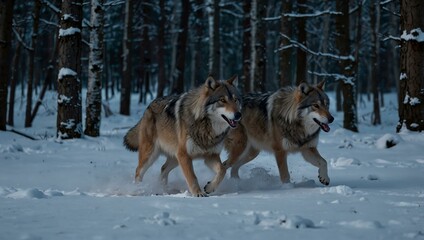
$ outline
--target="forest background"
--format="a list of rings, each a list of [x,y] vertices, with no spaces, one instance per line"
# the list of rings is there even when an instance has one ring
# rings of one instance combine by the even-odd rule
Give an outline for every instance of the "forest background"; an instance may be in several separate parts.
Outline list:
[[[40,107],[53,114],[57,114],[57,136],[61,138],[79,138],[84,134],[97,137],[100,133],[101,112],[105,117],[117,111],[108,107],[108,99],[120,97],[120,114],[130,115],[130,94],[139,94],[139,103],[146,103],[146,96],[155,97],[181,93],[201,84],[209,74],[218,79],[225,79],[235,74],[239,76],[240,92],[259,92],[274,91],[281,87],[295,85],[305,81],[313,84],[326,79],[326,91],[335,91],[337,111],[344,111],[343,127],[355,132],[359,130],[357,126],[357,105],[364,103],[363,98],[373,99],[372,125],[381,124],[380,108],[386,105],[382,93],[397,91],[399,103],[399,120],[397,132],[404,126],[411,131],[420,131],[424,130],[423,85],[424,21],[419,17],[424,8],[420,1],[377,1],[353,0],[349,1],[269,0],[236,1],[230,0],[183,0],[179,1],[159,0],[128,1],[112,0],[37,0],[33,1],[9,0],[0,3],[1,40],[0,57],[1,84],[0,91],[0,129],[6,130],[6,125],[14,126],[14,105],[19,104],[26,113],[25,127],[30,127]],[[43,101],[46,91],[58,91],[58,106],[46,106]],[[82,88],[87,88],[87,103],[81,102]],[[82,104],[86,104],[85,125],[83,128]]]

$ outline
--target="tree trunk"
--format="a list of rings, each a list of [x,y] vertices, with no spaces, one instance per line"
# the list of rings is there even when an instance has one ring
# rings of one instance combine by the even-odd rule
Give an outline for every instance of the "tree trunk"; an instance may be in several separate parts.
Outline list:
[[[16,85],[18,77],[18,72],[20,57],[22,45],[19,41],[17,44],[15,52],[12,63],[12,71],[10,85],[9,107],[8,112],[8,122],[7,120],[8,125],[13,126],[14,126],[14,107],[15,101]]]
[[[102,89],[101,85],[102,81],[103,63],[103,46],[104,48],[103,41],[104,5],[104,0],[91,0],[91,7],[90,26],[91,24],[90,39],[89,61],[88,72],[87,93],[86,102],[86,116],[85,129],[84,133],[89,136],[96,137],[100,135],[101,114],[102,102]]]
[[[222,78],[220,71],[221,67],[220,66],[220,59],[221,55],[220,48],[220,32],[219,28],[220,22],[220,9],[219,4],[220,0],[210,0],[209,3],[210,4],[209,9],[210,9],[209,14],[209,23],[213,23],[209,28],[209,40],[210,38],[209,47],[209,70],[210,74],[211,74],[217,78]]]
[[[297,48],[297,53],[296,74],[296,85],[298,85],[302,82],[307,82],[307,60],[306,51],[303,50],[299,48]],[[306,23],[306,18],[304,17],[297,18],[298,33],[298,37],[297,41],[305,46],[307,46]],[[298,14],[302,14],[306,13],[306,0],[297,0]]]
[[[243,36],[242,51],[243,73],[242,79],[241,79],[244,84],[244,92],[251,92],[253,87],[254,86],[250,86],[250,78],[251,80],[250,71],[251,63],[250,59],[251,55],[251,22],[250,18],[251,10],[251,1],[243,1],[243,9],[244,13],[243,22]]]
[[[343,96],[343,108],[344,114],[343,127],[354,132],[358,132],[357,121],[356,94],[355,80],[353,77],[353,68],[352,59],[350,58],[346,60],[339,60],[339,67],[341,72],[343,76],[342,79],[339,79]],[[349,1],[336,1],[336,7],[337,11],[343,14],[336,16],[336,28],[338,36],[336,40],[336,46],[339,52],[339,56],[350,56],[350,35],[349,31],[350,27],[349,20]]]
[[[398,133],[404,125],[410,131],[424,131],[424,69],[423,65],[424,61],[424,32],[424,18],[421,16],[424,11],[424,2],[420,0],[401,0],[401,56],[400,60],[401,64],[401,71],[399,83],[398,104],[399,102],[399,120],[397,128]]]
[[[206,76],[205,70],[204,66],[206,65],[202,58],[202,49],[204,48],[202,40],[203,38],[205,25],[202,23],[204,16],[204,11],[201,4],[204,4],[204,0],[196,0],[196,9],[194,13],[195,17],[194,29],[195,33],[194,32],[195,37],[194,42],[194,50],[192,62],[193,65],[192,70],[192,75],[193,77],[191,81],[194,86],[199,86],[203,81]]]
[[[10,78],[10,60],[11,40],[12,26],[13,12],[14,0],[2,0],[0,3],[0,77],[1,75],[0,82],[0,130],[6,131],[7,107],[8,85],[8,81]]]
[[[32,111],[31,116],[31,123],[33,122],[40,106],[41,105],[46,92],[48,88],[53,80],[54,76],[53,75],[55,69],[53,65],[55,64],[57,58],[58,52],[58,44],[55,38],[54,41],[53,46],[53,51],[50,58],[49,65],[47,68],[47,71],[45,79],[43,85],[43,87]]]
[[[267,28],[264,19],[267,13],[267,0],[258,0],[257,5],[257,25],[255,51],[256,49],[256,57],[255,61],[256,69],[254,76],[254,87],[255,91],[262,92],[266,91],[266,70],[267,61],[266,50]]]
[[[292,85],[291,72],[292,64],[291,60],[291,56],[292,48],[291,48],[280,51],[280,86],[283,87]],[[284,35],[289,36],[291,35],[291,27],[290,18],[283,15],[292,11],[292,5],[290,0],[282,0],[281,27],[281,31]],[[287,46],[291,43],[287,38],[281,37],[281,47]]]
[[[36,0],[34,4],[33,17],[33,25],[31,39],[31,45],[29,53],[29,66],[28,70],[27,93],[26,111],[25,118],[25,127],[31,127],[32,124],[31,121],[32,99],[33,91],[34,75],[35,53],[37,45],[37,41],[40,15],[41,4],[40,0]]]
[[[133,19],[134,0],[127,0],[125,3],[125,21],[123,43],[123,58],[122,75],[123,77],[121,81],[121,86],[120,109],[120,114],[125,115],[130,115],[131,86],[132,74],[132,63],[131,65],[132,59],[132,27],[133,23],[132,19]]]
[[[57,137],[63,139],[81,138],[82,133],[82,117],[81,94],[81,81],[80,77],[81,69],[81,57],[82,43],[81,39],[82,17],[82,0],[63,0],[62,3],[58,45],[59,43],[59,63],[58,86],[58,101],[57,128]]]
[[[376,3],[372,2],[370,4],[370,15],[371,37],[371,89],[373,96],[373,114],[371,120],[372,125],[380,125],[381,123],[380,109],[379,94],[379,78],[378,74],[379,62],[379,55],[380,47],[378,33],[379,35],[380,11],[380,7],[379,2]]]
[[[164,89],[166,84],[165,69],[165,27],[166,21],[165,4],[165,0],[159,0],[160,16],[159,15],[158,37],[158,60],[157,58],[158,64],[158,82],[157,97],[162,97],[164,94]]]
[[[355,59],[354,63],[355,75],[357,85],[356,87],[356,91],[359,92],[361,91],[361,84],[362,86],[361,80],[359,77],[359,64],[360,56],[359,58],[361,48],[362,30],[362,10],[363,0],[358,0],[358,5],[356,23],[356,28],[355,49]],[[358,100],[357,98],[356,101]]]
[[[173,90],[172,93],[178,94],[184,92],[184,77],[186,48],[187,44],[188,30],[188,25],[190,5],[190,0],[182,0],[182,9],[180,25],[180,32],[178,36],[176,63],[176,70]]]
[[[251,28],[251,32],[250,53],[251,53],[250,60],[250,73],[249,92],[251,92],[255,91],[254,86],[255,88],[255,80],[257,68],[256,61],[257,52],[256,50],[256,46],[257,40],[256,42],[257,34],[257,11],[258,5],[257,0],[252,0],[251,3],[251,10],[250,17],[251,22],[250,24]]]

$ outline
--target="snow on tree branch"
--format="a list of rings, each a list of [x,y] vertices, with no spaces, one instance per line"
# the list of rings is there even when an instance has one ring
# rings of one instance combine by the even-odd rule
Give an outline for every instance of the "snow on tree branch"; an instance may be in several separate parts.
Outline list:
[[[316,52],[310,49],[301,43],[298,42],[293,40],[289,37],[282,33],[280,33],[280,35],[288,40],[294,48],[295,47],[299,48],[302,50],[310,54],[317,56],[329,57],[338,60],[346,60],[355,61],[355,59],[352,55],[346,56],[342,56],[329,53]],[[281,51],[288,48],[289,47],[283,46],[278,49],[275,52]]]
[[[410,33],[406,33],[408,32],[405,30],[403,32],[401,36],[400,37],[401,40],[410,41],[424,42],[424,32],[420,29],[422,28],[411,29]]]
[[[341,80],[346,84],[349,84],[353,86],[355,85],[353,81],[355,79],[352,77],[348,77],[344,75],[331,73],[321,73],[308,71],[308,73],[314,75],[322,77],[327,77],[334,78],[336,81]]]
[[[50,1],[46,0],[42,0],[41,2],[47,5],[51,10],[57,14],[60,14],[61,12],[61,10],[52,3]]]
[[[318,11],[311,13],[306,13],[302,14],[296,13],[288,13],[282,15],[285,17],[297,18],[310,17],[316,17],[324,15],[340,15],[343,13],[329,10],[324,10],[326,11]],[[265,21],[269,21],[280,20],[282,16],[277,16],[275,17],[270,17],[264,18]]]
[[[22,45],[23,47],[29,51],[33,51],[34,49],[26,45],[18,31],[17,31],[15,27],[12,27],[14,33],[17,39]]]

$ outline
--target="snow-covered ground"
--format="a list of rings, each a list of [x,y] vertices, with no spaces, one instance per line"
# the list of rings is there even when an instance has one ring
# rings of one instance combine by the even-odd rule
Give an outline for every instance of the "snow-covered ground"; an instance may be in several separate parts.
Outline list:
[[[371,103],[359,106],[360,133],[353,133],[341,128],[343,114],[332,111],[336,119],[329,133],[321,133],[319,150],[329,163],[330,186],[322,186],[317,179],[317,169],[304,161],[299,154],[289,155],[289,167],[293,183],[284,185],[280,183],[274,157],[266,153],[261,153],[258,158],[240,169],[241,180],[229,179],[229,172],[218,190],[208,198],[192,198],[188,192],[181,171],[177,168],[170,175],[171,194],[164,193],[159,182],[159,172],[164,159],[160,158],[148,171],[143,182],[139,185],[133,184],[133,176],[137,161],[137,154],[125,150],[121,143],[127,127],[133,126],[142,114],[145,106],[137,104],[133,98],[132,117],[126,117],[118,115],[102,119],[102,137],[62,141],[54,139],[56,116],[49,113],[55,111],[55,93],[49,93],[46,97],[50,101],[41,109],[31,129],[23,129],[24,110],[17,103],[15,128],[39,139],[34,141],[11,132],[0,132],[0,239],[217,239],[424,239],[424,134],[407,132],[396,134],[397,112],[396,96],[392,94],[386,95],[386,107],[382,109],[382,125],[373,128],[370,124]],[[195,171],[202,186],[212,178],[212,172],[200,161],[195,161]],[[110,103],[113,111],[118,113],[119,99],[115,98]],[[397,145],[391,148],[385,148],[387,140],[396,141]]]

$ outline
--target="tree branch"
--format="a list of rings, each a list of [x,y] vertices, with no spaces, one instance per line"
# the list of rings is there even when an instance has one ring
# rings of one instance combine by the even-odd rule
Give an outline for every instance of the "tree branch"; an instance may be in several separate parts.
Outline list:
[[[330,53],[315,52],[304,45],[303,44],[293,40],[289,37],[282,33],[280,33],[280,35],[288,40],[290,40],[289,41],[293,47],[296,47],[310,54],[317,56],[327,57],[332,58],[338,60],[346,60],[355,61],[354,57],[352,55],[346,56],[335,55]],[[286,49],[289,47],[283,46],[282,47],[276,50],[275,52],[281,51]]]

